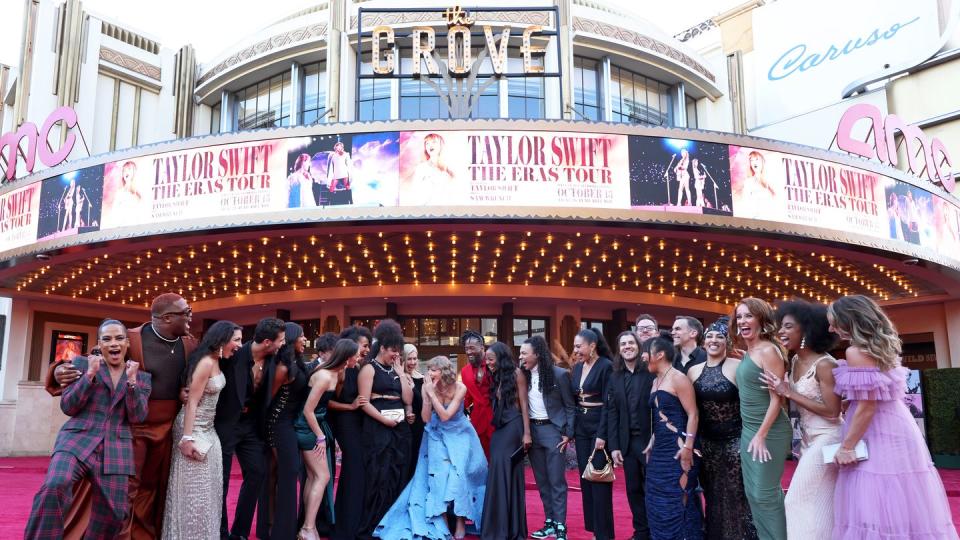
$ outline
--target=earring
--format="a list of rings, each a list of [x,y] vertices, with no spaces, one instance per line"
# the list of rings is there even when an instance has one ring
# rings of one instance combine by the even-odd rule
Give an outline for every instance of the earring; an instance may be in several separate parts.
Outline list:
[[[219,354],[219,355],[222,359],[223,355],[223,347],[220,347]]]
[[[801,339],[800,346],[801,349],[806,348],[805,345],[805,336]]]

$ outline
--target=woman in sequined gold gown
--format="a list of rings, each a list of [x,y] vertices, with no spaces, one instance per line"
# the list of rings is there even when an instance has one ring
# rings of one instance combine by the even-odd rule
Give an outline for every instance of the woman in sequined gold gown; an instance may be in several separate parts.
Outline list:
[[[190,356],[187,374],[189,393],[188,401],[176,418],[173,427],[173,438],[179,442],[173,452],[167,493],[162,536],[163,540],[219,540],[220,528],[223,477],[220,441],[213,425],[219,394],[227,382],[219,366],[220,358],[230,358],[241,345],[241,328],[230,321],[218,321],[209,329],[198,347]]]
[[[758,538],[744,488],[739,452],[740,438],[742,428],[739,393],[734,377],[741,360],[728,357],[728,317],[723,317],[706,328],[704,336],[704,347],[708,355],[707,362],[691,367],[687,375],[693,382],[699,413],[699,433],[703,454],[702,466],[699,477],[706,501],[706,518],[705,537],[709,540],[753,540]]]

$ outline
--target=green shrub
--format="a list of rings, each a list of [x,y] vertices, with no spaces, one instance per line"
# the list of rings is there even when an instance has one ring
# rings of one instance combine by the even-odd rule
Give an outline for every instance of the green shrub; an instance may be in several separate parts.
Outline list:
[[[929,446],[932,454],[960,454],[960,421],[957,417],[957,412],[960,405],[960,368],[947,368],[923,370],[923,390],[925,406],[926,428]]]

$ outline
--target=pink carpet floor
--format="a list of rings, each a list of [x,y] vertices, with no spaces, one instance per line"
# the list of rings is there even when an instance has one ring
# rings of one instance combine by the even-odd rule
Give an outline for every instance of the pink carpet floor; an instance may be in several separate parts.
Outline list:
[[[0,458],[0,539],[21,537],[30,511],[33,496],[42,482],[49,459],[42,457]],[[570,529],[569,540],[589,540],[590,536],[583,528],[582,507],[576,471],[568,471],[567,482],[571,489],[568,499],[568,525]],[[614,515],[617,538],[628,538],[632,534],[631,517],[625,495],[622,476],[617,478],[614,488]],[[542,508],[531,471],[527,469],[527,508],[528,526],[531,532],[541,526],[543,521]],[[954,523],[960,528],[960,470],[940,470],[951,505]],[[234,464],[228,503],[231,516],[241,480],[239,465]],[[783,482],[788,487],[796,462],[788,462]]]

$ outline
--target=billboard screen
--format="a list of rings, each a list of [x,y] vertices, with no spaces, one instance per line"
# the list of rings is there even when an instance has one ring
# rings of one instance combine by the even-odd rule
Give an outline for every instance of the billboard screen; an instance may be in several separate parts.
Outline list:
[[[789,224],[877,238],[932,249],[954,260],[960,251],[960,210],[952,200],[908,183],[847,164],[780,151],[684,138],[548,130],[412,130],[359,133],[330,133],[195,147],[117,160],[57,175],[0,195],[0,253],[39,241],[98,231],[207,218],[238,221],[264,213],[295,213],[314,208],[346,206],[402,208],[469,207],[557,207],[713,215]]]

